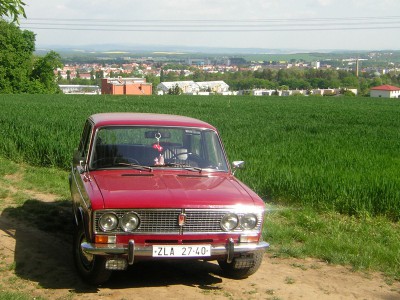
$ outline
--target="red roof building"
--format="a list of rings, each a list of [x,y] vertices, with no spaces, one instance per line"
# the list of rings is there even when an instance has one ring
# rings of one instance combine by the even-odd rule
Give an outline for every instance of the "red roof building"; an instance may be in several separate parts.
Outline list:
[[[400,98],[400,87],[393,86],[389,85],[384,85],[380,86],[374,87],[370,89],[370,97],[392,98]]]
[[[119,77],[117,78],[106,78],[102,79],[102,83],[101,92],[102,94],[125,95],[152,95],[152,83],[146,83],[146,79],[142,78],[123,78]]]

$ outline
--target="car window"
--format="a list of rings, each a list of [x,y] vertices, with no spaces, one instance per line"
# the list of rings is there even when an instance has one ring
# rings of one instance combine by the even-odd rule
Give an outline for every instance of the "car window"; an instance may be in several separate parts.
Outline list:
[[[95,138],[91,166],[91,168],[112,168],[118,166],[120,167],[128,163],[148,166],[169,167],[187,166],[227,171],[228,167],[225,158],[217,133],[212,130],[206,130],[194,128],[168,127],[117,126],[101,127],[97,132]]]
[[[216,166],[219,169],[223,169],[223,170],[227,169],[226,161],[224,155],[223,151],[221,151],[220,141],[217,134],[213,131],[209,130],[210,131],[204,131],[203,134],[203,144],[205,148],[203,151],[206,155],[206,160],[210,162],[210,165]]]

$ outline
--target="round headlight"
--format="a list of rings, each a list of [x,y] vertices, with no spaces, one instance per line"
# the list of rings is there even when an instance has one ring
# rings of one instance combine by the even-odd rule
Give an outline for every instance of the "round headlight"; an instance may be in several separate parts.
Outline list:
[[[221,220],[221,228],[225,231],[231,231],[237,227],[239,222],[237,214],[229,213],[225,215],[224,215],[222,219]]]
[[[111,231],[117,228],[118,224],[118,220],[117,216],[113,213],[106,213],[102,215],[99,220],[99,225],[102,231]]]
[[[242,216],[240,220],[241,227],[245,230],[251,230],[255,228],[257,224],[257,219],[256,215],[252,214],[246,214]]]
[[[137,229],[140,223],[140,221],[139,216],[135,213],[129,212],[131,213],[126,213],[121,219],[121,225],[122,229],[126,232],[131,232]]]

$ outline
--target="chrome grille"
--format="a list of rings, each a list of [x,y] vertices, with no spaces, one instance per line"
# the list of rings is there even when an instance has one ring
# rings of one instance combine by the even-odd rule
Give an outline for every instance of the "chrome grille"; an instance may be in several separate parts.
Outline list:
[[[235,211],[224,209],[154,209],[132,209],[130,210],[107,210],[95,211],[94,218],[94,227],[96,233],[103,233],[99,227],[99,219],[104,213],[113,212],[120,218],[127,212],[135,212],[140,218],[140,224],[137,230],[132,233],[137,234],[186,234],[227,233],[221,229],[220,222],[223,216],[227,213],[233,212]],[[258,225],[251,231],[260,231],[263,219],[261,210],[260,212],[256,214],[258,219]],[[181,228],[178,224],[178,218],[181,213],[185,214],[186,216],[185,224]],[[119,227],[111,233],[125,233],[121,227]],[[233,232],[243,232],[242,228],[236,228]],[[239,217],[245,213],[236,213]]]
[[[221,219],[226,213],[226,211],[219,211],[197,210],[186,210],[186,222],[183,228],[184,232],[189,232],[193,233],[200,232],[198,233],[215,232],[222,232],[220,224]]]

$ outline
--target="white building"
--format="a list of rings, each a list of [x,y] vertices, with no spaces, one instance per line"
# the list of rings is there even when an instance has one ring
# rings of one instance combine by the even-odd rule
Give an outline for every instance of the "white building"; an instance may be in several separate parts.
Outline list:
[[[313,61],[315,62],[311,62],[311,64],[312,68],[317,69],[321,68],[320,67],[320,62],[318,61]]]
[[[282,91],[280,91],[269,89],[270,90],[264,89],[253,89],[250,94],[254,96],[264,96],[281,95]]]
[[[177,85],[181,89],[183,94],[189,94],[196,95],[202,92],[207,92],[212,93],[223,94],[229,91],[229,86],[223,81],[211,81],[205,82],[183,81],[175,81],[173,82],[162,82],[157,85],[157,90],[159,94],[167,94],[170,89],[174,89]]]
[[[95,85],[59,85],[59,86],[61,90],[64,94],[87,94],[96,95],[101,94],[101,90],[99,86]]]
[[[200,91],[206,91],[215,93],[220,94],[222,94],[229,91],[229,85],[227,84],[223,81],[209,81],[207,82],[197,82],[198,85],[200,89]]]
[[[393,98],[400,98],[400,88],[398,87],[393,86],[389,85],[383,85],[381,86],[374,87],[370,89],[370,97]]]
[[[157,91],[161,91],[165,94],[167,94],[170,89],[174,89],[177,85],[182,91],[182,93],[187,94],[197,94],[200,90],[199,86],[193,81],[176,81],[172,82],[161,82],[161,83],[157,85]]]

